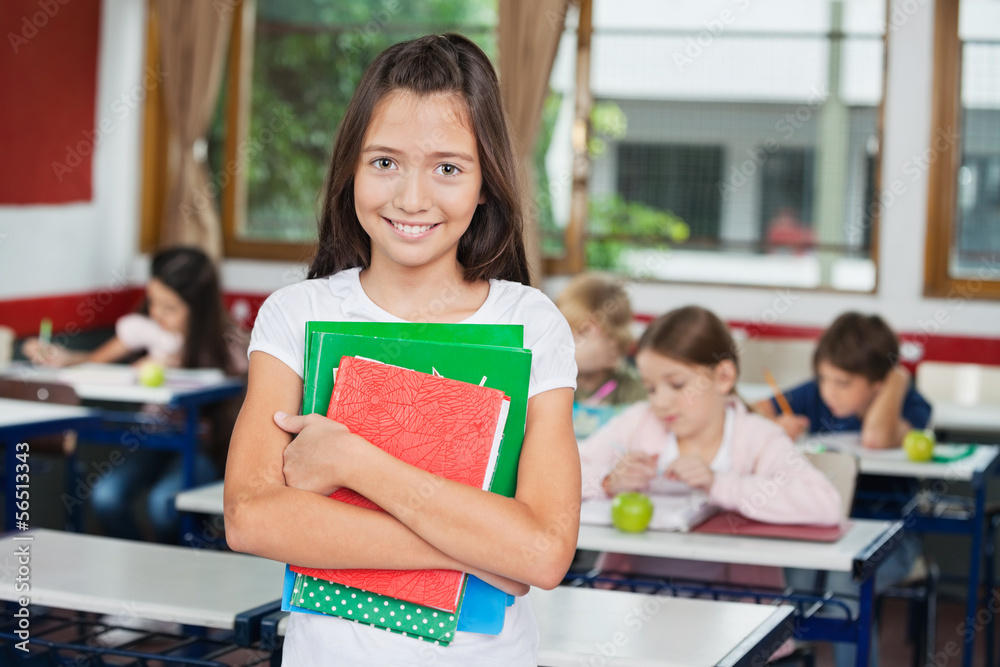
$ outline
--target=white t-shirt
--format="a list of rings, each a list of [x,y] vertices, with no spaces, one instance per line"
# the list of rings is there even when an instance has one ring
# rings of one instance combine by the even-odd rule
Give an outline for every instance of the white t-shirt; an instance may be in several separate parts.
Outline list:
[[[460,632],[449,647],[441,647],[339,618],[292,613],[285,636],[283,667],[315,667],[335,665],[394,667],[463,665],[510,667],[537,665],[538,633],[530,602],[523,596],[507,609],[503,632],[496,636]],[[260,350],[281,360],[302,378],[303,372],[305,322],[315,320],[384,322],[403,321],[380,308],[365,294],[359,279],[360,271],[356,267],[325,278],[304,281],[278,290],[263,303],[252,330],[249,351]],[[462,323],[477,324],[519,324],[524,326],[524,347],[532,350],[529,397],[551,389],[566,387],[576,389],[576,368],[571,330],[553,303],[541,291],[516,283],[491,279],[489,295],[481,307]]]

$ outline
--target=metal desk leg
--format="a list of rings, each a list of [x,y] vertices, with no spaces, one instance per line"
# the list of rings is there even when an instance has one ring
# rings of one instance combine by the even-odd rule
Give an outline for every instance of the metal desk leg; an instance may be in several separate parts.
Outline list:
[[[874,604],[875,600],[874,591],[875,575],[874,573],[861,583],[859,595],[859,607],[857,623],[857,644],[856,663],[857,667],[868,667],[871,649],[874,615]]]
[[[199,444],[199,417],[200,411],[197,407],[188,405],[185,409],[185,418],[184,441],[181,449],[183,469],[183,489],[192,489],[195,485],[195,465]],[[195,525],[194,516],[190,513],[184,512],[181,518],[181,532],[182,542],[189,543],[190,538],[194,537]]]
[[[963,639],[964,647],[962,663],[963,667],[971,667],[972,663],[976,637],[978,633],[976,616],[979,602],[979,595],[980,573],[983,545],[983,537],[985,522],[985,501],[986,485],[984,476],[980,474],[973,479],[973,489],[975,500],[975,509],[971,534],[971,549],[966,614]]]

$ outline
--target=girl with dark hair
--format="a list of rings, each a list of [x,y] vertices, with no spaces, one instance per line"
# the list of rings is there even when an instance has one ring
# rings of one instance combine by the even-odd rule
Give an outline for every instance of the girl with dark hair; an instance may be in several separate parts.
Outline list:
[[[512,142],[495,72],[485,54],[467,38],[448,33],[391,45],[368,67],[346,111],[333,150],[319,225],[319,243],[307,280],[278,290],[263,304],[252,330],[248,394],[235,429],[226,471],[225,508],[227,542],[233,549],[314,568],[449,569],[471,573],[508,592],[522,597],[531,585],[552,588],[561,582],[575,551],[579,513],[579,460],[571,418],[576,373],[571,330],[550,300],[530,286],[522,238],[522,217]],[[532,350],[527,419],[514,499],[440,479],[392,457],[323,415],[296,416],[302,401],[305,322],[312,320],[447,322],[523,325],[525,347]],[[508,608],[501,635],[461,633],[445,648],[331,616],[292,613],[284,646],[284,665],[366,664],[503,665],[536,665],[538,634],[528,598],[520,597]],[[387,511],[375,512],[328,500],[327,495],[340,487],[350,487]]]
[[[25,342],[23,350],[31,362],[54,367],[62,367],[88,362],[106,363],[138,358],[133,364],[158,363],[168,368],[220,368],[229,376],[246,373],[246,337],[229,317],[223,305],[217,272],[211,259],[201,250],[191,247],[174,247],[156,253],[151,260],[150,278],[146,286],[146,297],[138,312],[118,318],[114,336],[93,351],[77,351],[31,339]],[[182,462],[179,453],[138,448],[125,454],[122,462],[99,480],[92,489],[91,503],[105,532],[113,536],[140,540],[143,535],[132,509],[133,501],[148,489],[146,508],[149,522],[157,541],[178,542],[179,518],[173,503],[174,496],[181,489],[183,477]],[[236,410],[232,403],[222,403],[205,409],[206,442],[195,463],[196,484],[206,483],[219,478],[224,466]],[[156,416],[161,422],[173,418],[169,413]],[[147,411],[162,409],[157,406],[148,406]]]

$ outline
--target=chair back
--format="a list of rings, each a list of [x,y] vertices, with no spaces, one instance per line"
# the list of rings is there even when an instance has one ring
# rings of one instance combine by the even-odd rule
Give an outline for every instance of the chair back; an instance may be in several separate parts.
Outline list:
[[[79,405],[81,401],[72,386],[53,382],[44,382],[26,381],[10,378],[0,378],[0,398],[4,398],[45,402],[58,404]],[[60,452],[64,454],[72,454],[76,447],[76,431],[68,431],[62,436],[55,436],[32,439],[32,451]]]
[[[849,517],[853,501],[859,466],[858,459],[854,455],[842,452],[825,451],[817,453],[807,453],[806,456],[810,463],[827,477],[837,490],[841,498],[842,517],[845,519]]]
[[[915,384],[918,391],[932,403],[936,401],[969,405],[992,404],[1000,405],[1000,367],[980,364],[924,361],[917,366]]]

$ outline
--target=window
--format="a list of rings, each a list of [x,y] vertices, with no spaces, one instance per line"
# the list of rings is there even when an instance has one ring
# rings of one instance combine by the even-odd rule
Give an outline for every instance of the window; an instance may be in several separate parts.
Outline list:
[[[425,34],[456,30],[471,38],[496,59],[496,0],[441,0],[430,5],[389,0],[316,0],[308,2],[261,1],[239,3],[228,73],[209,141],[209,164],[220,188],[227,256],[303,260],[316,236],[316,222],[333,138],[347,104],[367,64],[388,45]],[[227,170],[223,165],[238,165]]]
[[[665,280],[870,291],[875,289],[876,267],[872,245],[878,175],[886,14],[883,0],[815,0],[809,3],[759,2],[744,16],[747,5],[594,0],[590,91],[597,106],[613,106],[621,116],[621,131],[608,136],[591,115],[591,135],[600,137],[604,150],[593,151],[587,191],[592,205],[617,194],[625,208],[638,203],[662,215],[664,229],[675,230],[680,223],[688,232],[664,237],[670,249],[651,250],[647,232],[637,229],[631,243],[615,228],[588,219],[589,244],[626,244],[623,253],[587,253],[614,261],[608,267],[631,275]],[[574,80],[568,62],[577,37],[568,27],[551,82],[560,102],[546,161],[555,229],[568,228],[567,174],[575,173],[568,160],[552,156],[556,150],[572,157]]]
[[[1000,298],[1000,4],[984,0],[943,0],[935,4],[935,55],[933,129],[927,163],[929,189],[925,295],[971,298]]]
[[[669,211],[683,219],[689,227],[690,242],[715,242],[719,236],[719,224],[722,198],[717,185],[722,176],[724,148],[719,146],[635,144],[620,143],[618,147],[617,190],[627,201],[640,202],[653,208]]]

